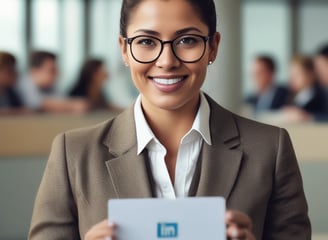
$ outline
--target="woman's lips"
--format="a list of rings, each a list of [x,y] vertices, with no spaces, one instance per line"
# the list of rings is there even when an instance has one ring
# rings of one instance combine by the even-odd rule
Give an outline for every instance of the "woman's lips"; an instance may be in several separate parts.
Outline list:
[[[187,76],[172,76],[170,77],[151,77],[149,78],[158,90],[159,90],[166,93],[174,92],[181,88],[183,86],[184,82],[185,79],[186,81]]]

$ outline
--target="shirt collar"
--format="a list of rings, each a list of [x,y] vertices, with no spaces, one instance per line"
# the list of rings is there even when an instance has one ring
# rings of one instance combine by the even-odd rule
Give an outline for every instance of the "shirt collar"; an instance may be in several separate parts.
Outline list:
[[[210,119],[210,108],[207,99],[202,91],[200,94],[200,105],[197,114],[193,123],[192,127],[188,133],[183,137],[182,142],[186,142],[189,140],[185,139],[194,131],[198,132],[203,139],[208,145],[212,145],[209,123]],[[141,95],[139,95],[135,103],[134,108],[134,113],[136,128],[138,156],[146,147],[152,140],[158,141],[156,137],[150,128],[145,118],[141,105]]]

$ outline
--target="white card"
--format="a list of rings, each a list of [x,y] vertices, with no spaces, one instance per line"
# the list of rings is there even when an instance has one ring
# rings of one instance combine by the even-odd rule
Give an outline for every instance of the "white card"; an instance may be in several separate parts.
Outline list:
[[[117,225],[116,234],[117,240],[196,240],[205,239],[226,240],[226,227],[224,219],[225,211],[225,202],[224,198],[218,197],[208,197],[196,198],[180,198],[175,200],[167,199],[116,199],[108,201],[108,213],[109,219]]]

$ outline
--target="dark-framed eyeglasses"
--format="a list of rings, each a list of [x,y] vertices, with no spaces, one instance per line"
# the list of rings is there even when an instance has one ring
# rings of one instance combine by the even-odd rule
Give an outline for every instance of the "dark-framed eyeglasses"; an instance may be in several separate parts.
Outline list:
[[[176,58],[182,62],[187,63],[193,63],[197,62],[201,60],[205,53],[207,42],[210,38],[209,36],[204,36],[193,34],[187,34],[178,37],[170,41],[164,41],[156,37],[144,35],[141,35],[129,38],[123,38],[130,46],[130,51],[132,56],[137,62],[146,64],[151,63],[157,60],[160,56],[163,51],[165,44],[170,44],[173,53]]]

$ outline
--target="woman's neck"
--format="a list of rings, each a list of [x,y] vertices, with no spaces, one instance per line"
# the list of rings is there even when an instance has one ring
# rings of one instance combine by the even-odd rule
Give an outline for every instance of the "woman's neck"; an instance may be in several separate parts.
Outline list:
[[[173,151],[177,151],[182,138],[191,128],[192,126],[198,110],[200,102],[200,94],[198,96],[192,99],[186,104],[179,109],[171,110],[162,109],[151,104],[146,101],[147,100],[142,101],[142,105],[145,117],[150,127],[158,139],[166,148],[168,152]]]

